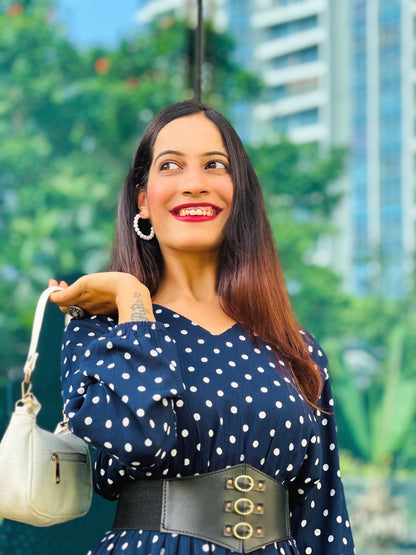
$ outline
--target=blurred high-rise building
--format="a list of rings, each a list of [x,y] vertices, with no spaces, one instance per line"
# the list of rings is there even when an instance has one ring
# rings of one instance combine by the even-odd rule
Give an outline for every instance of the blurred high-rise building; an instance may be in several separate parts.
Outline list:
[[[416,131],[415,122],[416,78],[414,60],[416,24],[416,2],[412,0],[349,0],[350,53],[348,59],[351,75],[350,100],[351,104],[350,139],[349,143],[351,151],[349,171],[351,202],[351,224],[353,231],[352,258],[352,289],[360,294],[373,291],[388,295],[398,295],[409,287],[413,266],[412,261],[415,250],[415,193]]]
[[[397,297],[409,287],[416,241],[416,124],[414,107],[416,100],[416,71],[414,61],[416,41],[416,0],[204,0],[205,14],[220,28],[228,29],[236,39],[235,55],[239,63],[261,75],[265,84],[265,93],[256,102],[235,107],[233,120],[244,141],[258,141],[283,132],[295,143],[316,143],[324,149],[333,145],[346,147],[348,152],[345,176],[337,184],[344,192],[344,197],[333,219],[340,230],[339,238],[318,244],[315,255],[317,263],[332,265],[344,278],[346,289],[358,295],[377,294]],[[138,16],[144,22],[173,9],[182,15],[195,11],[196,0],[142,0]]]

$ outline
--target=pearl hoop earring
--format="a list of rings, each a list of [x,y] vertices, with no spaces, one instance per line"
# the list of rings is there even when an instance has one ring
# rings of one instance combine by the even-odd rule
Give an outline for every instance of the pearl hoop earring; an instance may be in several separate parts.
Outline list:
[[[154,230],[152,226],[150,228],[150,234],[146,235],[139,229],[139,225],[140,213],[137,213],[135,217],[134,216],[133,225],[134,229],[137,235],[143,240],[149,241],[150,240],[154,237]]]

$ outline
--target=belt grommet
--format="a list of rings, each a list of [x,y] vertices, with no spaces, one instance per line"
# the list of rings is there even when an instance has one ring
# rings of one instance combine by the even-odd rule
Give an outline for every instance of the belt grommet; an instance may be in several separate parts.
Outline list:
[[[247,492],[252,490],[254,486],[254,481],[252,477],[248,475],[240,475],[235,478],[234,485],[237,490],[243,492]]]
[[[246,540],[252,537],[253,533],[253,528],[250,523],[245,522],[241,522],[234,525],[233,530],[233,536],[240,540]]]
[[[252,500],[248,498],[240,498],[235,501],[234,506],[234,511],[238,514],[243,516],[252,514],[252,513],[254,509],[254,504]]]

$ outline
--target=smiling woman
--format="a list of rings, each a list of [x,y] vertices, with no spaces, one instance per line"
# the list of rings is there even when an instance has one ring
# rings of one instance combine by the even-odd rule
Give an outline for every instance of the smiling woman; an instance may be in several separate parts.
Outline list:
[[[152,120],[139,143],[121,193],[110,272],[85,276],[50,297],[64,310],[73,304],[82,307],[89,316],[69,323],[65,331],[62,358],[62,378],[65,408],[71,430],[98,449],[94,470],[95,489],[101,496],[119,501],[114,526],[90,552],[95,554],[186,555],[249,553],[268,555],[353,555],[354,549],[339,469],[335,421],[326,358],[318,342],[299,326],[292,312],[264,204],[260,183],[233,127],[220,113],[202,104],[184,102],[166,108]]]
[[[228,154],[217,126],[203,114],[195,114],[172,120],[158,133],[153,149],[154,159],[150,166],[146,187],[138,188],[138,207],[142,218],[150,218],[164,261],[173,249],[176,258],[186,256],[191,250],[194,263],[200,265],[207,252],[216,251],[216,259],[223,237],[223,230],[231,209],[233,194],[233,185],[230,173]]]

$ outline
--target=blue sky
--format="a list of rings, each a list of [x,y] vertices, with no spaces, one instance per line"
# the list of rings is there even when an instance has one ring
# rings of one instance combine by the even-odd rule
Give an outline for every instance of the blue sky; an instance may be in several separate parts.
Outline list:
[[[140,0],[56,0],[58,18],[64,25],[68,32],[69,38],[79,46],[85,48],[98,45],[108,47],[114,46],[121,37],[134,31],[136,26],[134,22],[134,15],[140,6]]]

